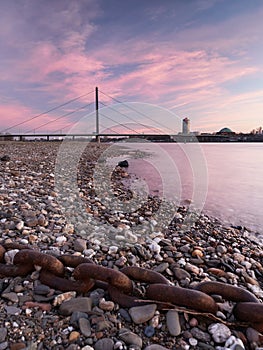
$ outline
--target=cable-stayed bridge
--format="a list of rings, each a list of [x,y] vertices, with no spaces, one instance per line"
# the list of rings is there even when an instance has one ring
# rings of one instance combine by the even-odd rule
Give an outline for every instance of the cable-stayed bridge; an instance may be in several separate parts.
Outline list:
[[[139,108],[137,104],[122,102],[100,90],[96,86],[95,91],[91,91],[67,101],[46,111],[18,122],[0,131],[0,135],[1,139],[16,139],[20,140],[31,139],[45,139],[49,140],[54,139],[73,138],[93,138],[97,140],[108,138],[133,137],[162,140],[167,141],[177,132],[169,127],[162,121],[162,117],[153,116],[154,113],[150,111],[151,105],[143,111]],[[91,99],[91,102],[83,104],[87,99]]]

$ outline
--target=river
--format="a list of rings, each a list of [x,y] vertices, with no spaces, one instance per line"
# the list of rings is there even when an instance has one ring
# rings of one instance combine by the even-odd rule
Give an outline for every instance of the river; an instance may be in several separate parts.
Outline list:
[[[183,203],[192,202],[194,206],[204,213],[220,219],[224,224],[240,225],[263,235],[262,215],[263,209],[263,143],[194,143],[190,144],[138,142],[124,144],[131,150],[138,150],[146,152],[147,156],[140,158],[133,157],[133,151],[126,156],[129,162],[129,173],[134,175],[135,188],[142,186],[147,189],[148,193],[157,195]]]

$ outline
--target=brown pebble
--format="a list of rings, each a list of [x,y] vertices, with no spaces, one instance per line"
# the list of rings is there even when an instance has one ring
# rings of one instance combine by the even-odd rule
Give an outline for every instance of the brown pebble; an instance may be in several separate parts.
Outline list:
[[[216,268],[210,268],[206,271],[209,273],[215,275],[219,277],[223,277],[227,278],[229,277],[227,273],[223,270]]]
[[[26,348],[26,344],[25,344],[21,342],[19,343],[10,344],[10,350],[17,350],[24,349]]]
[[[201,250],[197,249],[196,249],[192,252],[192,256],[195,257],[197,257],[202,258],[204,254],[203,253]]]
[[[43,311],[48,311],[48,313],[51,309],[51,304],[46,303],[42,303],[27,301],[27,303],[26,301],[22,307],[22,309],[30,308],[34,308],[35,307],[39,308]]]
[[[103,338],[104,335],[102,331],[97,332],[95,334],[97,339],[99,339]]]
[[[106,299],[102,298],[99,303],[99,306],[102,310],[107,311],[111,311],[113,310],[115,305],[114,304],[112,301],[106,301],[104,300]]]
[[[80,336],[80,333],[76,331],[72,331],[69,336],[69,342],[73,342],[77,340]]]
[[[198,323],[198,320],[195,318],[191,318],[191,320],[189,322],[190,326],[193,327],[197,327]]]

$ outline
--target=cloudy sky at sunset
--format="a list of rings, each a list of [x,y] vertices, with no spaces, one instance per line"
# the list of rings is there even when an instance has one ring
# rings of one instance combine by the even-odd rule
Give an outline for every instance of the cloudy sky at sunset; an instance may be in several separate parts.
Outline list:
[[[0,131],[27,131],[34,129],[43,132],[49,130],[68,130],[80,116],[90,113],[94,105],[86,108],[82,106],[93,103],[95,86],[99,86],[101,102],[107,105],[119,101],[138,104],[157,105],[159,113],[151,113],[151,119],[156,121],[156,128],[163,122],[173,131],[175,122],[172,114],[164,120],[161,114],[161,108],[170,110],[180,119],[190,117],[192,130],[216,132],[223,127],[228,127],[238,132],[246,132],[263,125],[263,1],[259,0],[70,0],[0,0]],[[105,121],[101,115],[101,127],[108,127],[115,122],[128,123],[123,114],[117,112]],[[18,124],[84,94],[88,94],[69,104],[22,124]],[[137,119],[142,124],[150,124],[145,111],[137,115],[130,110],[133,124]],[[78,108],[78,113],[72,113]]]

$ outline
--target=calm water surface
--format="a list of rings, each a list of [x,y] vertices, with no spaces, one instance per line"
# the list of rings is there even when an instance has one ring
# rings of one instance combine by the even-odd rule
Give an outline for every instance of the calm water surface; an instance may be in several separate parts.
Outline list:
[[[124,144],[130,148],[146,151],[149,155],[140,159],[134,159],[131,152],[129,156],[129,172],[136,175],[138,184],[147,187],[148,192],[182,202],[191,199],[196,207],[206,213],[221,220],[227,224],[242,225],[263,235],[262,215],[263,211],[263,143],[227,143],[187,144],[165,143],[161,144],[147,143]]]

